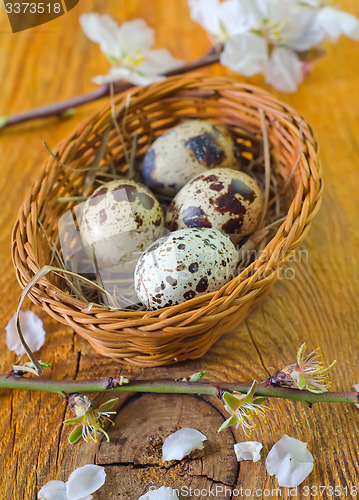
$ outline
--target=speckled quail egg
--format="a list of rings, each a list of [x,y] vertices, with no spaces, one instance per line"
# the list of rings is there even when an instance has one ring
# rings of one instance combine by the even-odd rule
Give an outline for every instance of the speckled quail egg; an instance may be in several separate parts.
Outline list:
[[[80,234],[83,245],[88,255],[94,259],[98,265],[104,268],[112,267],[126,261],[133,252],[141,252],[163,233],[159,233],[160,229],[164,224],[164,218],[163,211],[158,201],[147,188],[127,179],[120,179],[109,182],[98,188],[84,204],[81,215],[80,226]]]
[[[138,261],[134,274],[135,288],[140,302],[151,310],[178,304],[204,294],[218,290],[234,277],[238,256],[236,248],[227,235],[216,230],[210,229],[198,229],[192,228],[173,232],[159,239],[144,252]]]
[[[225,168],[216,168],[204,173],[200,174],[186,184],[173,199],[166,216],[166,222],[170,230],[174,230],[192,227],[203,227],[216,229],[228,234],[234,243],[240,241],[243,237],[252,233],[257,227],[263,209],[263,199],[261,191],[255,180],[243,172]]]
[[[191,120],[173,127],[155,140],[147,152],[143,161],[142,170],[143,177],[147,185],[155,192],[168,196],[173,196],[192,178],[202,172],[214,167],[240,168],[239,160],[240,156],[239,146],[229,131],[223,126],[204,120]]]

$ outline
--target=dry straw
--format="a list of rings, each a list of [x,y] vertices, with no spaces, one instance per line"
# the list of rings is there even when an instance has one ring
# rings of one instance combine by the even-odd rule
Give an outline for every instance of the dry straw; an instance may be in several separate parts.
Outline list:
[[[166,130],[184,119],[211,119],[229,127],[237,139],[240,148],[244,170],[257,177],[265,192],[268,209],[259,231],[245,242],[245,249],[258,251],[255,259],[242,259],[238,276],[217,292],[204,295],[180,304],[155,311],[135,310],[113,310],[108,307],[94,304],[77,293],[81,280],[72,280],[56,273],[47,273],[32,287],[29,296],[55,319],[71,327],[91,344],[95,350],[122,363],[143,366],[158,366],[201,357],[220,336],[236,327],[269,292],[288,258],[304,239],[319,208],[323,188],[317,143],[311,128],[298,113],[263,90],[222,77],[208,77],[198,75],[173,77],[147,87],[136,88],[118,97],[104,109],[84,122],[65,140],[60,143],[49,157],[38,180],[23,204],[13,231],[12,256],[19,282],[23,289],[40,269],[54,263],[61,268],[61,255],[58,248],[58,219],[99,184],[114,174],[129,176],[138,173],[142,158],[151,142]]]

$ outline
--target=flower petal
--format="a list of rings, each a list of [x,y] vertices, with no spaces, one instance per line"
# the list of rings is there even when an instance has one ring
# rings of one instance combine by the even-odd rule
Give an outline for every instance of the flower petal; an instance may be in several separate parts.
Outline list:
[[[262,443],[253,441],[237,443],[234,446],[234,450],[238,461],[245,460],[251,460],[254,462],[260,461],[260,451],[263,447]]]
[[[99,85],[102,85],[108,83],[113,83],[117,81],[127,81],[132,83],[131,79],[132,73],[129,69],[117,67],[112,67],[107,75],[99,75],[91,79],[93,82]]]
[[[144,62],[138,67],[138,71],[146,75],[162,75],[167,72],[178,68],[183,66],[183,61],[177,60],[168,50],[164,49],[157,49],[151,51],[147,53]]]
[[[136,19],[122,23],[119,27],[116,34],[118,43],[126,54],[132,54],[138,51],[143,52],[147,52],[154,46],[154,30],[150,27],[147,24],[143,19]]]
[[[68,440],[70,444],[74,444],[79,441],[79,440],[82,436],[83,425],[79,425],[77,426],[76,426],[70,434]]]
[[[262,72],[268,60],[267,45],[265,39],[253,33],[244,33],[232,37],[228,40],[220,57],[221,64],[228,67],[233,71],[237,73],[248,77],[256,74]]]
[[[114,399],[109,400],[104,403],[97,408],[97,411],[100,413],[107,412],[111,411],[113,407],[117,404],[118,400],[118,398],[114,398]]]
[[[85,34],[91,41],[99,44],[102,52],[116,58],[120,56],[121,52],[121,48],[118,41],[117,32],[120,26],[108,15],[100,15],[96,13],[88,13],[80,16],[79,20],[82,28]]]
[[[139,498],[138,500],[149,500],[153,499],[160,500],[179,500],[179,499],[175,491],[171,487],[167,487],[163,486],[158,489],[149,491],[140,497]]]
[[[359,392],[359,384],[354,384],[353,386],[355,390],[355,391]],[[359,407],[359,403],[355,403],[355,405],[358,409]]]
[[[20,324],[23,335],[31,351],[36,352],[42,347],[45,341],[45,337],[46,333],[43,327],[43,322],[36,314],[29,310],[30,311],[20,311]],[[15,351],[17,355],[21,356],[26,353],[26,352],[20,340],[16,327],[15,314],[6,326],[6,344],[9,350]]]
[[[67,490],[68,500],[82,500],[85,496],[85,498],[97,490],[105,483],[106,474],[103,467],[91,464],[89,464],[76,469],[71,473],[67,482]]]
[[[303,75],[302,64],[296,53],[289,49],[283,48],[275,48],[272,53],[272,56],[267,67],[266,76],[266,82],[268,83],[278,90],[283,92],[292,93],[296,91],[297,87],[303,80]]]
[[[66,489],[66,484],[62,481],[50,481],[44,485],[40,490],[38,495],[38,499],[43,500],[68,500]]]
[[[318,16],[318,21],[319,23],[329,37],[336,39],[343,34],[355,40],[359,40],[359,20],[353,15],[328,6],[326,6],[319,11]]]
[[[325,37],[325,32],[318,23],[317,15],[317,11],[311,8],[306,7],[302,5],[297,5],[292,7],[288,14],[287,23],[287,27],[284,32],[284,35],[287,39],[287,47],[299,52],[308,50],[322,43]]]
[[[307,444],[296,439],[290,437],[285,434],[271,449],[266,459],[266,468],[268,473],[277,477],[279,486],[286,487],[295,487],[303,482],[313,469],[313,457],[307,448]]]
[[[190,15],[193,21],[197,22],[199,24],[211,35],[217,38],[217,40],[222,40],[221,26],[219,20],[219,0],[187,0],[190,8]]]
[[[195,429],[188,428],[184,428],[177,431],[166,438],[163,444],[162,451],[162,457],[163,461],[180,460],[191,452],[196,449],[204,449],[203,441],[207,439],[205,435]]]

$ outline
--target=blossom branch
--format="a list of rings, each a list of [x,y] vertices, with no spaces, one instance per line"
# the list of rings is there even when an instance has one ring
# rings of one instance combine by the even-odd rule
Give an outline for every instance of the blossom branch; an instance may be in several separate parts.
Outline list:
[[[117,82],[113,84],[107,83],[92,92],[62,101],[10,116],[6,116],[0,117],[0,130],[6,128],[26,122],[42,118],[57,117],[65,117],[72,114],[72,110],[77,107],[94,102],[103,98],[111,96],[111,85],[113,85],[113,93],[118,94],[130,89],[134,86],[129,83]],[[167,77],[186,73],[210,66],[219,62],[220,52],[214,49],[207,55],[193,62],[167,72],[162,76]]]
[[[65,393],[100,392],[133,392],[175,394],[190,394],[214,396],[221,399],[223,392],[239,392],[245,395],[251,388],[252,383],[211,383],[165,380],[135,380],[123,385],[119,385],[120,378],[110,377],[94,380],[59,381],[41,378],[28,378],[20,377],[10,372],[9,374],[0,376],[0,388],[9,389],[19,389],[40,391],[61,394]],[[329,402],[334,403],[358,403],[359,397],[358,392],[328,392],[317,394],[304,390],[280,387],[265,381],[258,384],[255,391],[256,396],[285,399],[304,402],[309,404]]]

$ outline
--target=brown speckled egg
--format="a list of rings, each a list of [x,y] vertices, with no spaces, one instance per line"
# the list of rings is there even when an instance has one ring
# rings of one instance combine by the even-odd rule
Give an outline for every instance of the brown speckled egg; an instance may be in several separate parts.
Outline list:
[[[178,304],[204,294],[218,290],[234,277],[238,256],[236,248],[227,235],[212,229],[194,229],[176,231],[159,239],[146,250],[139,259],[134,273],[135,287],[140,302],[151,310]]]
[[[120,179],[109,182],[98,188],[84,204],[81,216],[80,227],[81,240],[86,252],[96,260],[99,266],[106,268],[118,265],[126,260],[134,252],[141,252],[159,237],[160,227],[164,225],[164,217],[162,209],[159,203],[150,191],[145,187],[127,179]]]
[[[170,230],[174,230],[192,227],[203,227],[216,229],[228,234],[234,243],[240,241],[243,237],[252,233],[257,227],[263,209],[263,198],[259,187],[252,177],[240,171],[224,168],[217,168],[199,175],[187,183],[179,192],[173,200],[167,213],[166,222]]]
[[[219,167],[240,168],[239,160],[240,156],[239,146],[229,131],[223,126],[204,120],[192,120],[180,124],[172,128],[155,140],[146,154],[142,166],[142,173],[146,183],[153,191],[168,196],[173,196],[192,178],[210,168]]]

